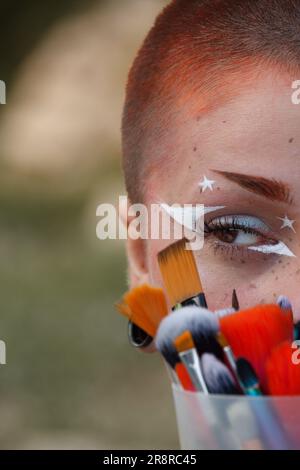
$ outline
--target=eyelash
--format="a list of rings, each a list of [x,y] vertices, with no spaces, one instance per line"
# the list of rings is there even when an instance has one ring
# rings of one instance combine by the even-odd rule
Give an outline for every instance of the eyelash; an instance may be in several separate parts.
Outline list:
[[[204,234],[206,238],[215,237],[219,234],[227,234],[236,231],[241,231],[245,234],[252,234],[261,238],[261,242],[257,245],[270,244],[275,244],[279,242],[271,237],[247,224],[247,220],[245,217],[245,223],[242,224],[239,222],[240,216],[232,216],[224,216],[214,219],[209,222],[204,222]],[[245,254],[250,255],[248,247],[251,245],[240,245],[217,240],[213,240],[213,247],[216,252],[220,251],[225,252],[226,255],[231,256],[235,254]]]

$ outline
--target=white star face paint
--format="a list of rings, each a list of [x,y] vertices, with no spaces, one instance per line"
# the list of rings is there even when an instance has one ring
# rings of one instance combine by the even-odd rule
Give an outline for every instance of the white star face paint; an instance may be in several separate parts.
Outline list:
[[[225,206],[206,206],[198,204],[196,205],[188,205],[181,207],[173,207],[164,203],[159,204],[168,214],[172,219],[189,230],[194,231],[200,218],[209,213],[225,208]]]
[[[258,246],[248,247],[248,250],[259,252],[266,254],[274,254],[291,257],[296,257],[296,255],[288,248],[286,244],[285,244],[281,241],[280,240],[277,244],[269,245],[264,245]]]
[[[208,189],[211,191],[213,191],[213,186],[215,183],[215,181],[214,180],[210,180],[204,175],[203,181],[199,183],[199,187],[201,188],[201,192],[205,192],[207,188]]]
[[[283,223],[281,227],[281,229],[287,228],[291,229],[295,234],[296,232],[296,231],[294,227],[294,223],[297,221],[289,219],[289,218],[286,214],[284,218],[278,217],[276,218],[282,221]]]

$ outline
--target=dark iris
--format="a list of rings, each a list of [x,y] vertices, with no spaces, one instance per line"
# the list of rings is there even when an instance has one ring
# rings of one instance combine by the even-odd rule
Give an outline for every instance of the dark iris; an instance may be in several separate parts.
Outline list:
[[[205,223],[205,232],[207,235],[212,234],[220,241],[224,243],[233,244],[240,232],[257,234],[254,230],[248,227],[237,224],[234,220],[230,223],[224,223],[218,220],[213,223],[209,224],[210,223]]]
[[[233,243],[236,239],[238,235],[239,231],[234,229],[230,229],[224,230],[216,230],[214,234],[216,238],[225,243]]]

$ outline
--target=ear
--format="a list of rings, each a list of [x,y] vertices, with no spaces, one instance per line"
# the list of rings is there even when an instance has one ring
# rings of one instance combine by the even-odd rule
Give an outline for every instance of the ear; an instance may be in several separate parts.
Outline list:
[[[128,237],[126,244],[127,251],[128,265],[128,279],[130,288],[132,288],[143,283],[149,283],[149,277],[147,265],[146,246],[146,240],[140,239],[135,240]],[[128,228],[129,225],[133,218],[128,216],[128,208],[132,204],[128,200],[128,205],[125,203],[120,205],[119,210],[120,222]]]
[[[146,244],[146,240],[139,239],[135,240],[128,238],[126,244],[127,249],[128,267],[128,279],[129,287],[132,288],[138,285],[145,283],[149,283],[149,276],[147,267]],[[133,219],[128,217],[128,207],[126,203],[124,204],[120,204],[119,211],[120,222],[128,229],[129,223]],[[154,341],[147,346],[141,349],[142,352],[151,353],[155,351]]]

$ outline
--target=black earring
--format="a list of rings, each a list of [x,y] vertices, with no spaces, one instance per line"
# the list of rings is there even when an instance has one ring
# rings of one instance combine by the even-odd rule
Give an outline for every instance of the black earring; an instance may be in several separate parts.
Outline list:
[[[146,332],[130,321],[129,320],[128,327],[128,336],[130,344],[136,348],[144,348],[150,345],[153,340],[153,338],[146,333]]]

